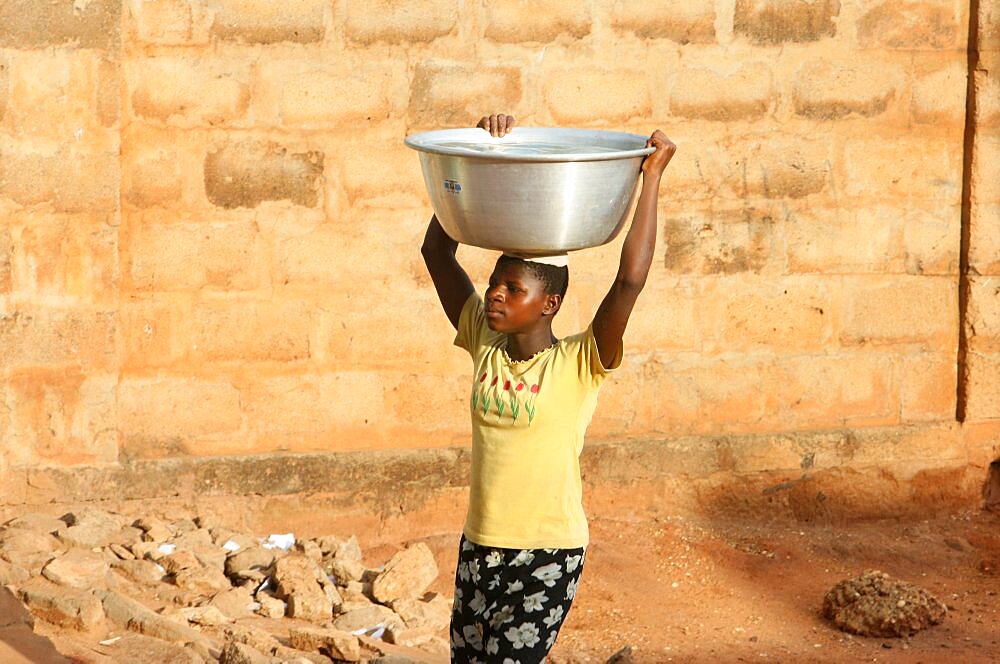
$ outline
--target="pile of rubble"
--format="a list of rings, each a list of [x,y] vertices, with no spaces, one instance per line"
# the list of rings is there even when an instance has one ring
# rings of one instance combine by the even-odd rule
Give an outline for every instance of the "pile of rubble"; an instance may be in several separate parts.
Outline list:
[[[233,664],[328,664],[332,662],[447,662],[451,600],[426,591],[439,573],[432,552],[421,542],[398,553],[378,570],[366,567],[356,538],[321,537],[298,541],[290,534],[259,538],[229,530],[205,516],[168,522],[149,517],[133,518],[89,507],[58,517],[27,513],[0,526],[0,584],[9,587],[37,618],[92,638],[108,661],[116,661],[114,643],[133,632],[174,644],[181,661]]]

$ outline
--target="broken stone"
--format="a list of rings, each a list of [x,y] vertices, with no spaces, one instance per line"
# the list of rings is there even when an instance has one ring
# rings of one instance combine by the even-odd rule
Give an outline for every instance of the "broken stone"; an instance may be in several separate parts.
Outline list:
[[[259,592],[256,596],[256,601],[261,605],[257,611],[260,615],[270,618],[280,618],[285,615],[286,607],[285,602],[265,592]]]
[[[338,559],[334,558],[326,562],[323,566],[328,573],[334,577],[338,586],[346,586],[353,581],[360,581],[364,575],[366,570],[365,566],[361,563],[355,560],[349,559]]]
[[[30,578],[29,572],[25,569],[19,566],[0,560],[0,586],[5,585],[17,585]]]
[[[209,604],[219,609],[223,614],[232,619],[237,619],[247,617],[253,615],[254,611],[253,603],[255,601],[252,593],[249,588],[233,588],[216,594],[211,600]]]
[[[193,546],[191,551],[202,565],[215,568],[224,573],[225,562],[228,554],[226,550],[214,545],[204,546]]]
[[[48,515],[37,513],[27,513],[11,520],[3,525],[7,528],[17,528],[47,534],[51,534],[66,526],[65,521]]]
[[[121,544],[113,543],[109,545],[109,549],[121,560],[131,560],[135,559],[135,555],[127,548]]]
[[[34,615],[50,623],[79,630],[88,630],[96,628],[102,624],[105,614],[100,601],[90,593],[66,587],[61,587],[36,579],[19,589],[19,597]]]
[[[220,655],[219,664],[282,664],[282,660],[277,658],[263,653],[251,647],[250,645],[234,641],[230,641],[224,646]]]
[[[178,549],[182,549],[193,550],[199,548],[216,548],[209,530],[195,528],[195,529],[184,532],[172,538],[169,542],[176,545]]]
[[[323,553],[318,544],[312,540],[300,540],[295,543],[294,550],[317,562],[321,561],[323,557]]]
[[[63,550],[58,539],[48,534],[19,529],[12,529],[0,533],[0,557],[13,565],[23,568],[33,575],[39,574],[42,568],[55,556],[55,552]]]
[[[266,550],[258,546],[253,546],[248,548],[242,549],[230,555],[226,558],[224,568],[226,574],[232,576],[241,574],[246,570],[256,569],[257,570],[264,570],[270,567],[274,562],[276,557],[273,550]]]
[[[153,517],[142,517],[133,523],[144,532],[144,540],[148,542],[161,543],[166,541],[171,538],[174,534],[167,525],[166,523]]]
[[[162,582],[165,575],[165,569],[158,564],[148,560],[136,560],[124,560],[112,563],[111,567],[128,579],[142,585],[153,586]]]
[[[164,556],[157,561],[171,574],[176,574],[187,569],[203,567],[198,559],[192,552],[185,550],[178,550],[173,553]]]
[[[196,524],[194,520],[187,518],[182,518],[171,522],[168,527],[173,531],[175,535],[182,535],[199,529],[198,524]]]
[[[416,628],[410,628],[400,625],[394,625],[387,627],[384,638],[387,642],[398,645],[409,647],[418,647],[427,643],[437,636],[436,630],[428,626]]]
[[[275,564],[273,576],[276,587],[276,595],[287,602],[287,616],[313,621],[323,621],[331,619],[333,605],[324,588],[323,581],[328,582],[324,573],[315,562],[302,555],[291,555],[278,560]]]
[[[164,640],[191,644],[201,656],[208,656],[211,650],[218,647],[198,631],[184,624],[180,624],[154,612],[138,602],[115,592],[96,589],[92,592],[102,603],[106,617],[119,627]]]
[[[868,570],[858,577],[841,581],[825,595],[822,613],[841,630],[865,636],[892,637],[907,636],[940,622],[947,612],[946,606],[924,589],[893,579],[889,575],[877,570]]]
[[[189,622],[205,626],[216,626],[233,622],[233,619],[222,612],[218,607],[209,605],[194,607],[188,607],[180,609],[179,613]]]
[[[200,566],[184,569],[174,575],[174,583],[178,588],[195,593],[210,596],[218,592],[232,588],[228,578],[218,569]]]
[[[121,517],[99,509],[90,507],[84,507],[67,514],[61,518],[68,526],[57,530],[57,537],[62,541],[72,546],[87,548],[104,547],[111,543],[126,524]]]
[[[358,638],[348,633],[332,629],[327,629],[300,627],[292,627],[289,634],[291,644],[295,649],[317,651],[336,659],[348,661],[359,661],[361,657],[361,650]]]
[[[405,626],[401,617],[388,607],[375,604],[371,604],[365,607],[352,610],[344,613],[336,618],[332,623],[333,628],[349,633],[361,630],[367,631],[374,627],[381,625],[387,628],[391,626],[400,630]]]
[[[149,559],[154,561],[158,561],[166,555],[159,550],[159,544],[154,542],[138,542],[128,546],[129,549],[137,559]]]
[[[42,575],[57,584],[81,589],[105,585],[107,576],[110,568],[103,555],[82,549],[72,549],[49,562],[42,570]]]
[[[332,535],[318,537],[313,540],[317,543],[325,557],[330,557],[342,560],[349,560],[362,561],[362,554],[356,536],[352,536],[345,540]]]
[[[452,609],[452,602],[439,595],[435,595],[428,601],[408,598],[404,598],[393,602],[391,608],[405,623],[407,627],[412,629],[426,627],[430,627],[433,631],[444,629],[450,624]]]
[[[180,645],[166,642],[156,638],[133,633],[125,635],[113,643],[104,645],[102,651],[108,653],[108,658],[94,661],[121,663],[135,663],[204,664],[205,658],[201,656],[193,649]]]
[[[432,552],[424,543],[419,542],[394,555],[386,564],[384,569],[374,581],[372,591],[375,598],[386,605],[401,598],[416,598],[423,594],[438,575],[438,568]]]

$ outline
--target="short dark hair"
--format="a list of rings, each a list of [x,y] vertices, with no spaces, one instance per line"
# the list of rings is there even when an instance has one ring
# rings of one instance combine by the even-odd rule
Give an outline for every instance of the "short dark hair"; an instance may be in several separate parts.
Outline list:
[[[547,294],[558,294],[561,298],[565,298],[569,280],[568,267],[564,266],[558,266],[526,260],[504,254],[497,261],[498,266],[501,262],[509,264],[519,265],[530,272],[534,277],[543,283]]]

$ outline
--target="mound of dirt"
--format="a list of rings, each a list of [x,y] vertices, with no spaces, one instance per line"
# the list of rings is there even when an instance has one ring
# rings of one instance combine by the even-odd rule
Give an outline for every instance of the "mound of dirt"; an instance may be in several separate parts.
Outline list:
[[[947,611],[945,605],[924,589],[893,579],[887,574],[877,570],[869,570],[857,577],[842,581],[833,587],[825,596],[823,604],[823,616],[830,620],[841,630],[864,636],[893,637],[907,636],[933,625],[940,623]]]

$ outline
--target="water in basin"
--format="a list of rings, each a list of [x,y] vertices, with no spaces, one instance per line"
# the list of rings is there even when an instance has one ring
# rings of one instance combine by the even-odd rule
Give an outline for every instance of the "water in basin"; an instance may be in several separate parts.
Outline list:
[[[575,143],[561,143],[536,141],[506,142],[435,141],[434,146],[441,148],[458,149],[475,152],[514,155],[561,154],[581,154],[622,152],[623,148],[605,145],[599,145]]]

